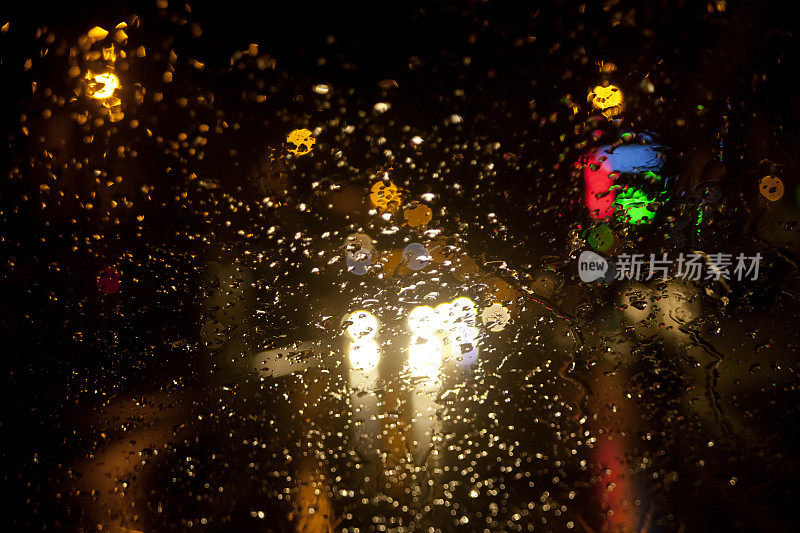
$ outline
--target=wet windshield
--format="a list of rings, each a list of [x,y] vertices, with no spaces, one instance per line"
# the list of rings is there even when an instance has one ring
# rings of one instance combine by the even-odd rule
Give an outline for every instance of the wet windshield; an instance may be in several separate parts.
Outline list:
[[[798,469],[798,270],[800,206],[796,6],[767,2],[556,2],[545,4],[487,2],[263,4],[152,1],[147,3],[25,4],[0,17],[0,69],[8,94],[3,108],[7,153],[0,204],[0,273],[6,378],[2,460],[11,531],[580,531],[587,532],[792,531]]]

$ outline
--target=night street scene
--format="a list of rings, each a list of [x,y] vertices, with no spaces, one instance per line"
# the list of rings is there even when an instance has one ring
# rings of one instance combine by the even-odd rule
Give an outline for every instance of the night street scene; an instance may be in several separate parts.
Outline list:
[[[800,5],[793,1],[676,0],[428,1],[227,2],[162,0],[62,2],[33,0],[0,6],[0,78],[4,87],[0,216],[0,318],[4,387],[0,435],[4,532],[563,532],[594,533],[792,532],[800,530]]]

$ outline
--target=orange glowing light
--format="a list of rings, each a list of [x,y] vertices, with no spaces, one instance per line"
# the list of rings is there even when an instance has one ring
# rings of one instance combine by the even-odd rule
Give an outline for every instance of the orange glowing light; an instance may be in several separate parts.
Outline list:
[[[304,155],[311,152],[316,140],[312,135],[311,131],[307,129],[298,129],[292,131],[287,137],[286,142],[288,151],[296,155]]]
[[[101,101],[102,105],[108,111],[108,117],[111,122],[117,122],[125,118],[121,108],[121,99],[113,94],[121,86],[119,78],[113,73],[107,72],[98,74],[88,71],[85,77],[88,81],[87,88],[87,94],[92,98]]]
[[[493,332],[499,332],[504,330],[506,325],[509,323],[511,316],[508,308],[499,303],[493,303],[491,306],[484,309],[482,315],[482,322]]]
[[[784,184],[779,178],[771,176],[764,176],[759,183],[759,190],[764,197],[771,201],[776,201],[781,199],[784,194]]]
[[[108,31],[98,26],[96,26],[89,30],[87,34],[90,39],[94,42],[102,40],[108,35]]]
[[[98,74],[93,74],[90,70],[86,75],[86,79],[89,79],[88,92],[90,97],[100,100],[105,100],[111,98],[113,95],[114,91],[120,87],[120,82],[118,77],[114,74],[109,72]]]
[[[432,218],[432,210],[428,206],[421,204],[416,204],[416,205],[403,211],[404,218],[410,227],[414,227],[423,226],[429,223]]]
[[[109,62],[109,65],[113,65],[117,58],[117,53],[115,48],[113,44],[110,47],[102,49],[102,56],[104,60]]]
[[[600,111],[608,118],[617,115],[621,112],[623,103],[623,95],[620,89],[613,85],[598,85],[589,92],[587,99],[596,109]]]
[[[391,181],[386,182],[382,181],[378,181],[371,186],[370,200],[373,206],[378,208],[382,212],[388,212],[393,213],[398,209],[402,202],[402,196],[397,186]]]

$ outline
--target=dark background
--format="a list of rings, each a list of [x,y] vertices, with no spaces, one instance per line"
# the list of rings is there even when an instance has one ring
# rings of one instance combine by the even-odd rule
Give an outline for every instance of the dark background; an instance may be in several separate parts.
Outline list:
[[[179,4],[93,2],[4,5],[0,24],[10,21],[10,30],[0,36],[0,79],[5,92],[2,108],[4,168],[0,205],[0,319],[4,341],[3,484],[11,510],[4,516],[14,530],[38,530],[48,525],[81,523],[51,490],[71,460],[93,446],[73,423],[108,393],[143,390],[153,382],[205,382],[202,372],[185,372],[186,367],[207,368],[197,331],[204,260],[238,256],[247,245],[236,238],[235,228],[267,228],[275,221],[237,212],[230,230],[223,215],[202,215],[219,195],[186,183],[190,174],[219,181],[220,190],[256,205],[262,195],[256,179],[266,147],[279,145],[294,124],[312,125],[336,115],[375,135],[389,137],[408,187],[434,191],[451,201],[443,227],[463,235],[474,253],[506,257],[521,268],[547,265],[543,258],[566,256],[569,225],[580,219],[580,180],[572,171],[587,133],[586,91],[607,76],[626,94],[625,127],[656,131],[673,151],[672,167],[680,185],[675,197],[688,201],[698,182],[720,175],[727,208],[705,226],[703,246],[752,245],[765,207],[751,182],[768,173],[783,178],[789,199],[795,195],[800,137],[797,25],[800,8],[794,2],[729,2],[723,13],[707,2],[434,2],[420,6],[413,2],[250,3],[231,1]],[[75,108],[64,51],[94,24],[108,28],[136,13],[142,27],[130,30],[128,51],[145,44],[149,58],[130,70],[143,85],[157,89],[169,50],[179,51],[174,84],[163,88],[169,103],[182,96],[213,96],[213,104],[185,107],[147,102],[133,113],[155,133],[170,140],[204,120],[222,119],[239,125],[216,140],[201,161],[137,131],[115,131],[113,142],[80,143],[81,131],[58,114]],[[662,521],[662,530],[678,530],[678,515],[687,531],[711,530],[730,517],[718,530],[783,530],[794,514],[795,480],[767,480],[744,489],[763,492],[753,507],[733,512],[747,499],[712,501],[713,513],[675,496]],[[319,140],[319,151],[347,150],[347,167],[297,160],[292,169],[302,178],[328,172],[332,179],[367,186],[369,176],[385,165],[381,149],[364,136],[346,141],[331,134]],[[796,242],[775,250],[771,273],[761,291],[749,296],[750,311],[791,329],[797,323],[771,299],[796,287]],[[126,176],[126,193],[136,207],[113,220],[80,208],[94,189],[86,169],[96,165]],[[231,54],[253,43],[276,60],[277,69],[232,68]],[[96,273],[110,264],[124,273],[121,293],[105,297],[96,291]],[[399,156],[415,154],[407,139],[434,129],[437,137],[412,170]],[[289,300],[260,336],[304,327],[285,320],[296,302]],[[111,162],[98,154],[127,142],[140,152],[133,163]],[[329,83],[339,101],[326,111],[310,90],[314,83]],[[281,280],[299,302],[317,289],[298,289],[299,267]],[[39,185],[55,180],[67,194],[63,199],[44,198]],[[358,116],[380,100],[393,106],[380,120]],[[501,213],[502,229],[477,223],[473,213]],[[796,403],[785,427],[771,429],[795,443]],[[290,199],[313,197],[305,179],[290,184]],[[457,129],[440,126],[454,112],[466,119]],[[472,158],[495,167],[488,178],[469,163]],[[749,456],[740,460],[754,475],[763,466]],[[213,245],[206,247],[189,235],[214,234]],[[158,185],[148,200],[138,190],[148,182]],[[262,241],[265,253],[295,253]],[[615,63],[615,73],[600,74],[600,61]],[[773,471],[781,469],[782,458],[767,451]],[[302,221],[315,230],[330,224],[324,219]],[[647,74],[655,86],[653,94],[639,88]],[[786,218],[783,230],[794,237],[797,223]],[[205,62],[202,72],[189,67],[188,57]],[[380,80],[395,79],[398,89],[381,89]],[[267,107],[252,102],[259,93],[269,94]],[[438,178],[431,177],[442,160],[448,169]],[[454,193],[453,181],[476,193]],[[73,163],[85,157],[91,162],[81,171]],[[796,373],[784,391],[796,391]],[[55,104],[45,89],[66,99]],[[575,117],[565,99],[581,107]],[[53,119],[42,118],[44,109],[54,109]],[[702,493],[704,477],[692,489]],[[459,153],[450,146],[470,144]]]

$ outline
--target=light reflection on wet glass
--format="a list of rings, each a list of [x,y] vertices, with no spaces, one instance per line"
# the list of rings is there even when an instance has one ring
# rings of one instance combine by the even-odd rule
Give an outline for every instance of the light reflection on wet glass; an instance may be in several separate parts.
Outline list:
[[[3,426],[12,437],[3,454],[13,530],[85,531],[452,531],[792,531],[797,466],[798,255],[800,251],[800,189],[795,151],[797,137],[795,7],[764,3],[570,2],[536,6],[482,2],[357,6],[212,5],[158,1],[148,5],[21,5],[0,24],[0,68],[11,95],[5,102],[10,158],[0,199],[2,278],[1,326],[7,338],[8,399]],[[737,253],[762,260],[751,278],[733,276]],[[700,275],[691,280],[683,262],[651,272],[655,258],[687,256]],[[643,257],[641,276],[626,276],[621,257]]]

